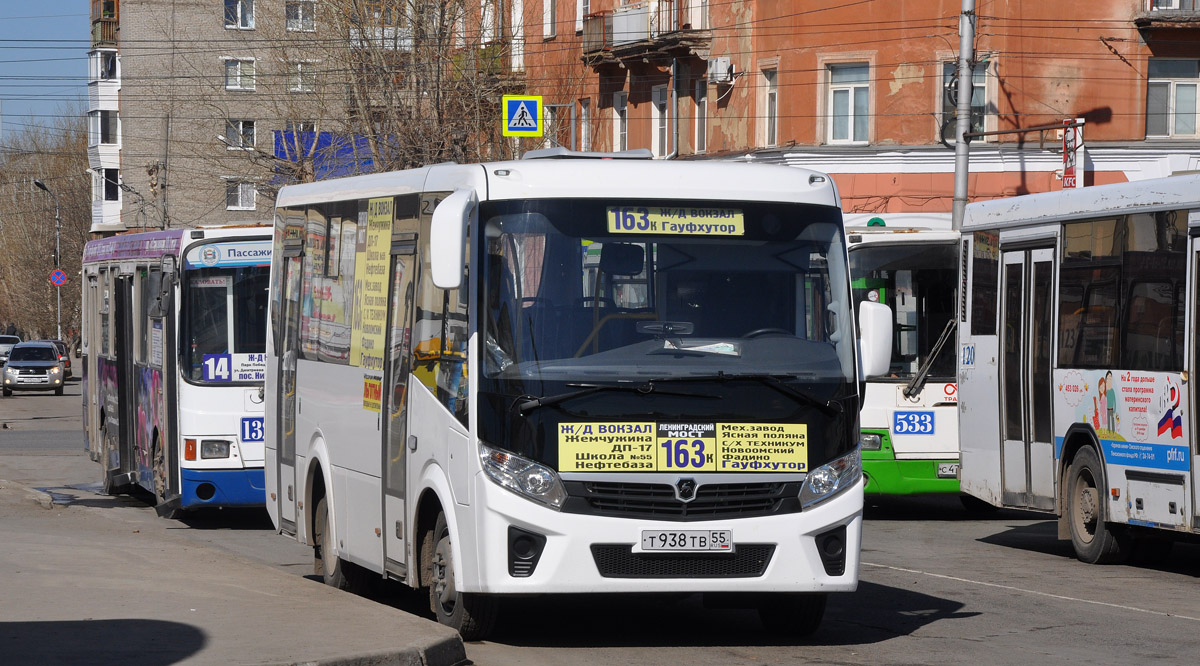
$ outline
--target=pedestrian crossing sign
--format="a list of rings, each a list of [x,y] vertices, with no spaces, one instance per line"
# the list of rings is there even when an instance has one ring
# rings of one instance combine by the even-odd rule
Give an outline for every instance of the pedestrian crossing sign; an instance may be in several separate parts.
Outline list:
[[[503,95],[502,100],[502,106],[504,127],[502,132],[504,136],[518,136],[539,137],[543,136],[543,127],[542,96]]]

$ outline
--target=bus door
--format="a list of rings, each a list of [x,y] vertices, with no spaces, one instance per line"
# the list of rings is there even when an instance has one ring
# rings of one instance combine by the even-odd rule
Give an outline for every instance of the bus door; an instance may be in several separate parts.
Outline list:
[[[121,273],[114,281],[114,305],[113,309],[114,325],[113,355],[115,359],[117,395],[117,436],[116,449],[118,453],[117,467],[109,469],[106,463],[106,474],[113,476],[112,483],[116,488],[124,488],[131,483],[138,466],[135,455],[137,425],[136,420],[135,390],[136,372],[133,356],[133,326],[132,315],[134,307],[132,268],[127,271],[123,265]]]
[[[80,361],[82,376],[83,423],[87,437],[87,450],[92,461],[99,461],[103,449],[100,437],[101,425],[96,415],[100,413],[99,396],[103,395],[102,384],[99,377],[97,359],[100,349],[99,334],[100,311],[103,305],[97,276],[94,272],[87,275],[81,329],[81,356]]]
[[[276,403],[278,407],[277,449],[279,457],[277,488],[280,526],[282,531],[291,534],[296,534],[296,495],[300,486],[296,478],[296,370],[299,347],[300,294],[302,266],[302,257],[297,254],[286,257],[284,265],[284,294],[281,325],[283,333],[280,340],[279,357],[279,395]]]
[[[1049,510],[1055,509],[1055,462],[1052,423],[1052,396],[1051,352],[1053,323],[1053,283],[1054,251],[1051,247],[1002,252],[1001,297],[1002,301],[1001,322],[1000,378],[1002,402],[1001,475],[1003,504]]]
[[[390,301],[387,349],[389,349],[385,379],[387,388],[384,400],[386,427],[383,434],[384,508],[385,541],[384,545],[385,567],[388,572],[403,578],[407,576],[408,544],[406,524],[407,490],[407,384],[411,371],[411,335],[414,299],[416,286],[414,277],[419,265],[416,260],[416,234],[394,235],[392,243]]]

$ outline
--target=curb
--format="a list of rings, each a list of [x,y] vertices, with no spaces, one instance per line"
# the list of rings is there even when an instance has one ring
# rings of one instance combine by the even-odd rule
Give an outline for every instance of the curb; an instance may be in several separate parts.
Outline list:
[[[52,509],[54,505],[50,494],[16,482],[0,479],[0,490],[10,489],[26,493],[25,499],[38,504],[45,509]]]
[[[428,645],[410,647],[400,650],[361,654],[317,660],[294,662],[284,662],[272,666],[462,666],[473,663],[466,657],[465,646],[460,637],[456,635],[452,638],[447,638]]]

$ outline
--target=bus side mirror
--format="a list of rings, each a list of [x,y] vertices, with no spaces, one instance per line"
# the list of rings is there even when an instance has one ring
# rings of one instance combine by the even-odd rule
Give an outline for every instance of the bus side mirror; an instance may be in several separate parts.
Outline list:
[[[469,221],[478,201],[475,191],[469,189],[455,191],[437,205],[433,212],[430,236],[431,267],[433,284],[440,289],[457,289],[461,285],[465,263],[465,247]]]
[[[887,373],[890,365],[893,331],[893,317],[891,309],[887,305],[865,301],[859,305],[859,323],[861,371],[863,379],[881,376]]]

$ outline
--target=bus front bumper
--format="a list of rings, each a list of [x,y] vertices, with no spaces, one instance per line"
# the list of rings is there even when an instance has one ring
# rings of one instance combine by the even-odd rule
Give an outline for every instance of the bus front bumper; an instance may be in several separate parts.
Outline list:
[[[232,507],[265,507],[265,477],[263,468],[256,468],[236,470],[211,470],[182,468],[181,509],[194,509],[209,506]]]
[[[682,592],[729,592],[754,593],[854,591],[858,585],[863,501],[862,480],[832,498],[802,512],[751,518],[680,521],[561,513],[525,499],[493,483],[480,473],[474,479],[473,506],[458,515],[477,513],[476,543],[461,542],[478,568],[464,567],[463,591],[500,594]],[[735,552],[673,553],[643,553],[639,549],[642,531],[694,531],[730,530]],[[514,575],[514,553],[524,546],[514,546],[514,536],[542,544],[531,572]],[[841,566],[826,567],[819,549],[824,548],[827,554],[841,546]]]

